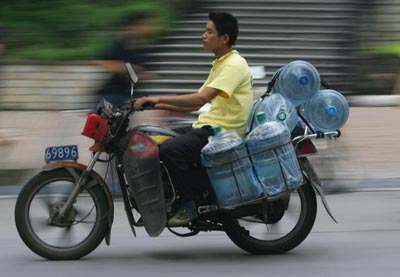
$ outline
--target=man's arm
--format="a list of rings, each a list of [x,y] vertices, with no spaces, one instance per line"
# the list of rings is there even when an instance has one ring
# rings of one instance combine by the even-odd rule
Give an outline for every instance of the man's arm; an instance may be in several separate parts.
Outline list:
[[[200,106],[186,107],[182,107],[166,104],[157,104],[152,108],[160,110],[164,110],[176,112],[183,112],[183,113],[187,112],[191,112],[199,110],[202,107]]]
[[[115,73],[122,74],[127,74],[127,71],[125,66],[125,62],[121,60],[96,60],[91,62],[94,65],[105,67],[108,70]],[[143,70],[144,69],[140,66],[135,64],[132,64],[136,72],[139,72]]]
[[[134,106],[135,110],[140,110],[143,104],[150,101],[156,103],[155,108],[159,109],[178,108],[187,108],[191,111],[197,110],[198,108],[211,101],[215,97],[220,94],[221,91],[210,87],[207,87],[199,93],[193,93],[184,95],[170,96],[148,97],[144,97],[140,98],[135,102]]]

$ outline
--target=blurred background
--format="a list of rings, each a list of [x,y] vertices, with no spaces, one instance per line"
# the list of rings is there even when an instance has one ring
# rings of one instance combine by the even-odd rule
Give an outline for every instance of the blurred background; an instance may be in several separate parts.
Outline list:
[[[124,101],[129,95],[129,85],[126,81],[123,66],[124,61],[132,61],[139,73],[141,80],[135,91],[137,97],[145,95],[195,93],[207,77],[214,56],[202,49],[201,36],[210,10],[230,11],[239,19],[240,31],[236,47],[252,67],[260,69],[254,81],[255,95],[265,92],[268,80],[277,69],[293,60],[305,60],[315,65],[323,79],[334,89],[345,95],[351,106],[349,120],[343,131],[343,136],[336,141],[316,142],[320,152],[313,159],[320,177],[327,183],[341,180],[344,187],[367,186],[378,183],[384,186],[398,186],[400,182],[400,148],[398,144],[400,111],[400,0],[245,0],[137,0],[133,1],[113,0],[56,0],[50,1],[2,0],[0,11],[0,153],[0,186],[19,185],[43,165],[44,150],[49,145],[79,144],[81,163],[87,163],[90,153],[86,150],[92,142],[81,136],[87,110],[93,108],[100,96],[114,97],[113,102]],[[166,124],[165,113],[143,112],[135,120],[141,123]]]

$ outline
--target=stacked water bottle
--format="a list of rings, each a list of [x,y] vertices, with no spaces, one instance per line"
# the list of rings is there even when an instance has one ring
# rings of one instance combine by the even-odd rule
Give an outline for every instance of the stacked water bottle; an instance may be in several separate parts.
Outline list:
[[[294,106],[299,106],[300,113],[315,130],[324,132],[331,131],[335,131],[343,127],[347,121],[349,116],[349,106],[347,101],[341,93],[330,89],[320,90],[320,77],[316,68],[311,64],[304,61],[293,61],[280,69],[274,74],[279,74],[272,89],[273,94],[280,94]]]
[[[209,142],[201,151],[202,164],[206,167],[208,175],[215,192],[218,203],[221,208],[228,208],[247,201],[251,200],[260,196],[262,192],[252,169],[252,165],[247,154],[246,148],[242,139],[234,130],[224,131],[220,126],[214,127],[214,136],[209,136]]]
[[[267,121],[267,116],[263,111],[256,114],[258,126],[247,135],[246,142],[254,168],[256,175],[261,183],[263,191],[267,196],[273,196],[297,187],[303,183],[303,178],[294,148],[291,142],[290,129],[279,121]]]
[[[248,133],[244,140],[232,130],[224,131],[219,127],[215,129],[215,136],[209,138],[209,143],[203,148],[201,153],[203,165],[207,168],[207,172],[214,189],[218,203],[221,208],[229,208],[264,195],[269,197],[279,195],[300,186],[303,182],[303,178],[294,148],[291,142],[291,132],[298,122],[296,106],[302,115],[315,131],[334,131],[341,128],[347,121],[349,114],[349,107],[347,101],[339,92],[332,90],[320,90],[320,76],[315,67],[309,63],[302,61],[294,61],[279,69],[274,77],[276,80],[270,97],[256,101],[248,126]]]

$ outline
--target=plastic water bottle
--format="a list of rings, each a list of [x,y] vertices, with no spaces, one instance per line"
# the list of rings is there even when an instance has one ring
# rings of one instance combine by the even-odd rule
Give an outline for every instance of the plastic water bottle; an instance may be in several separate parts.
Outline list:
[[[316,130],[324,132],[329,131],[335,131],[340,129],[347,122],[349,115],[349,106],[347,101],[345,97],[340,93],[334,90],[321,90],[308,101],[301,106],[300,112],[312,126]]]
[[[293,105],[285,98],[280,94],[272,94],[270,97],[266,98],[257,106],[254,114],[256,115],[260,112],[266,113],[267,121],[275,121],[280,122],[284,124],[288,127],[291,132],[296,125],[298,120],[297,111]],[[258,123],[253,124],[253,129],[259,125]]]
[[[256,178],[243,141],[239,135],[234,130],[222,131],[220,126],[213,129],[215,134],[209,138],[209,142],[201,151],[202,164],[206,167],[209,178],[215,192],[218,203],[221,208],[228,208],[236,205],[240,203],[254,199],[261,195],[262,191],[259,183]]]
[[[311,64],[307,62],[303,61],[294,61],[289,63],[280,69],[279,68],[280,73],[272,89],[272,93],[279,93],[289,100],[296,106],[300,105],[308,100],[319,90],[320,86],[320,77],[318,72],[316,68]]]
[[[299,166],[293,145],[290,142],[290,131],[285,125],[274,121],[267,121],[265,113],[261,112],[256,115],[261,124],[247,135],[246,141],[251,157],[256,173],[263,186],[266,193],[271,196],[275,195],[300,185],[303,181],[303,177]]]

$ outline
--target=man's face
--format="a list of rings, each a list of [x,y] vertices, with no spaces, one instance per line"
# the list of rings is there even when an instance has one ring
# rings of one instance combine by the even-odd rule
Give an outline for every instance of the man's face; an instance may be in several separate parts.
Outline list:
[[[217,50],[222,46],[223,42],[223,36],[219,37],[215,26],[213,22],[214,21],[208,20],[207,25],[206,23],[206,28],[202,36],[203,43],[203,47],[204,49],[213,51]]]

